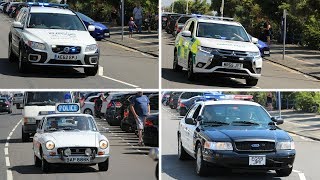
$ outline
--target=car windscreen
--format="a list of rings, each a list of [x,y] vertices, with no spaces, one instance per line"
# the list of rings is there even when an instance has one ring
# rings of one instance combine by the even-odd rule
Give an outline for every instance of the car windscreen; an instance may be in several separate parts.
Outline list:
[[[75,15],[66,14],[48,13],[31,13],[30,18],[28,25],[28,28],[50,29],[54,29],[71,30],[86,31],[86,29],[80,19]]]
[[[203,109],[202,113],[203,119],[203,123],[218,122],[226,123],[231,124],[242,122],[249,122],[253,124],[267,125],[271,122],[271,118],[268,114],[262,107],[253,105],[233,104],[222,104],[220,105],[206,105]]]
[[[250,42],[249,38],[245,30],[242,26],[230,25],[225,24],[209,23],[202,22],[198,24],[197,33],[197,37],[211,38],[225,40],[237,41]]]
[[[94,22],[94,20],[87,16],[81,13],[77,12],[76,13],[82,20],[87,22],[92,23]]]
[[[26,103],[25,106],[40,105],[55,105],[55,103],[64,103],[65,99],[65,95],[70,92],[28,92],[27,95],[26,99]]]
[[[56,117],[51,117],[47,118],[44,129],[46,131],[57,131],[61,130],[68,131],[74,130],[79,131],[98,131],[97,127],[95,126],[94,121],[91,117],[83,116],[57,116],[59,117],[54,116]]]

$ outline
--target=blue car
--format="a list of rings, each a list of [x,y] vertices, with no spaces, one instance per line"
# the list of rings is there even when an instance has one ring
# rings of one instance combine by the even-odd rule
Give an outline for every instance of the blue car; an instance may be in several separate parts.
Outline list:
[[[94,32],[90,32],[91,36],[97,40],[105,39],[106,38],[110,38],[110,31],[108,27],[98,22],[95,22],[94,20],[87,16],[79,12],[76,12],[76,13],[82,20],[87,27],[90,25],[94,25],[95,26],[95,30]]]
[[[258,39],[258,43],[255,45],[259,48],[261,56],[261,57],[270,56],[270,47],[264,42]],[[249,34],[250,38],[252,38],[251,34],[250,36]]]

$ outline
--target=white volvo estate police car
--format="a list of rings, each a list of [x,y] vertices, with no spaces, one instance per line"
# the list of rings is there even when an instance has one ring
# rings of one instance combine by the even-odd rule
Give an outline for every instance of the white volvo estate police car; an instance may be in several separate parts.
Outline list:
[[[255,38],[250,38],[245,29],[240,23],[231,21],[231,18],[227,18],[205,16],[201,17],[190,18],[185,24],[182,30],[176,37],[175,42],[173,66],[173,70],[178,72],[184,68],[188,70],[188,80],[196,80],[195,76],[200,73],[205,74],[214,73],[216,77],[217,75],[245,79],[248,86],[254,86],[256,85],[261,74],[262,64],[262,60],[259,49],[255,44],[258,40]]]
[[[88,31],[94,31],[96,27],[89,25],[88,30],[82,21],[72,10],[60,8],[32,6],[28,7],[22,8],[12,25],[9,35],[9,43],[8,54],[10,62],[17,60],[19,61],[19,72],[25,73],[31,70],[33,65],[76,67],[83,67],[86,75],[93,76],[97,74],[99,61],[99,49],[95,40]]]
[[[99,132],[98,128],[94,119],[91,115],[84,114],[80,114],[80,104],[62,103],[56,105],[56,114],[44,116],[42,120],[38,125],[37,132],[34,136],[33,140],[34,162],[36,167],[41,167],[43,172],[48,172],[52,164],[72,164],[89,165],[89,166],[98,164],[99,171],[107,171],[109,164],[109,142],[107,138]]]

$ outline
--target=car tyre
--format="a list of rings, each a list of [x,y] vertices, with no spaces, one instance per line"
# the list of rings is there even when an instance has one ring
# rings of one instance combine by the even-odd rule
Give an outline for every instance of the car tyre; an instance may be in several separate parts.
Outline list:
[[[35,167],[41,167],[42,163],[40,159],[34,154],[34,163]]]
[[[10,39],[9,41],[8,54],[8,58],[9,62],[13,62],[17,61],[17,56],[13,53],[12,48],[12,44]]]
[[[181,116],[185,116],[186,114],[186,110],[181,108],[179,110],[179,115]]]
[[[196,79],[196,75],[193,71],[193,67],[192,56],[190,56],[188,62],[188,66],[187,77],[189,81],[194,81],[192,80]]]
[[[106,159],[107,160],[101,163],[98,163],[99,172],[100,171],[107,171],[109,166],[109,159],[110,158]]]
[[[9,109],[8,114],[11,114],[12,112],[12,110],[10,110]]]
[[[159,178],[159,161],[156,166],[155,173],[156,179],[158,180]]]
[[[173,68],[174,72],[181,72],[183,68],[181,68],[183,67],[178,64],[178,59],[177,52],[175,49],[174,53]]]
[[[286,177],[290,175],[292,171],[292,167],[290,168],[288,168],[276,170],[277,175],[280,177]]]
[[[92,110],[88,108],[84,110],[84,114],[88,114],[93,115]]]
[[[42,156],[41,161],[41,169],[44,173],[48,173],[50,169],[50,163],[48,163],[44,158],[42,154],[41,158]]]
[[[202,147],[200,144],[197,146],[196,157],[196,171],[197,175],[202,176],[206,176],[208,175],[207,166],[206,162],[203,160]]]
[[[85,66],[84,71],[87,76],[95,76],[97,74],[98,70],[98,65],[94,67],[86,67]]]
[[[27,63],[22,60],[23,58],[23,50],[20,49],[19,54],[19,64],[18,68],[20,73],[28,73],[30,71],[28,63]]]
[[[258,81],[258,79],[246,79],[246,85],[248,86],[252,86],[252,87],[257,85]]]
[[[185,150],[182,145],[182,142],[179,134],[178,141],[178,156],[180,160],[185,160],[189,158],[189,156]]]

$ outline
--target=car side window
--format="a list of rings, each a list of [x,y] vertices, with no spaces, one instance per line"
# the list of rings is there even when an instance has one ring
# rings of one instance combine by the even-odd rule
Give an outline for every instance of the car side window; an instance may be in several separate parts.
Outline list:
[[[196,104],[191,108],[190,109],[190,110],[186,116],[188,118],[193,118],[193,115],[195,111],[198,106],[198,104]]]
[[[183,29],[184,30],[188,30],[190,25],[190,22],[192,21],[187,21]]]
[[[88,101],[93,102],[98,98],[92,98]]]
[[[22,17],[21,17],[20,21],[22,25],[25,25],[27,17],[27,15],[26,11],[23,11]]]
[[[38,125],[38,129],[41,130],[42,130],[43,124],[45,120],[45,117],[43,117],[41,121]]]
[[[196,119],[199,115],[200,111],[202,107],[202,105],[199,105],[196,109],[192,117],[192,118]]]
[[[188,30],[192,33],[190,34],[193,34],[194,28],[194,26],[195,22],[193,20],[190,25]]]
[[[20,22],[21,17],[24,11],[22,9],[17,16],[15,20],[16,21]]]

